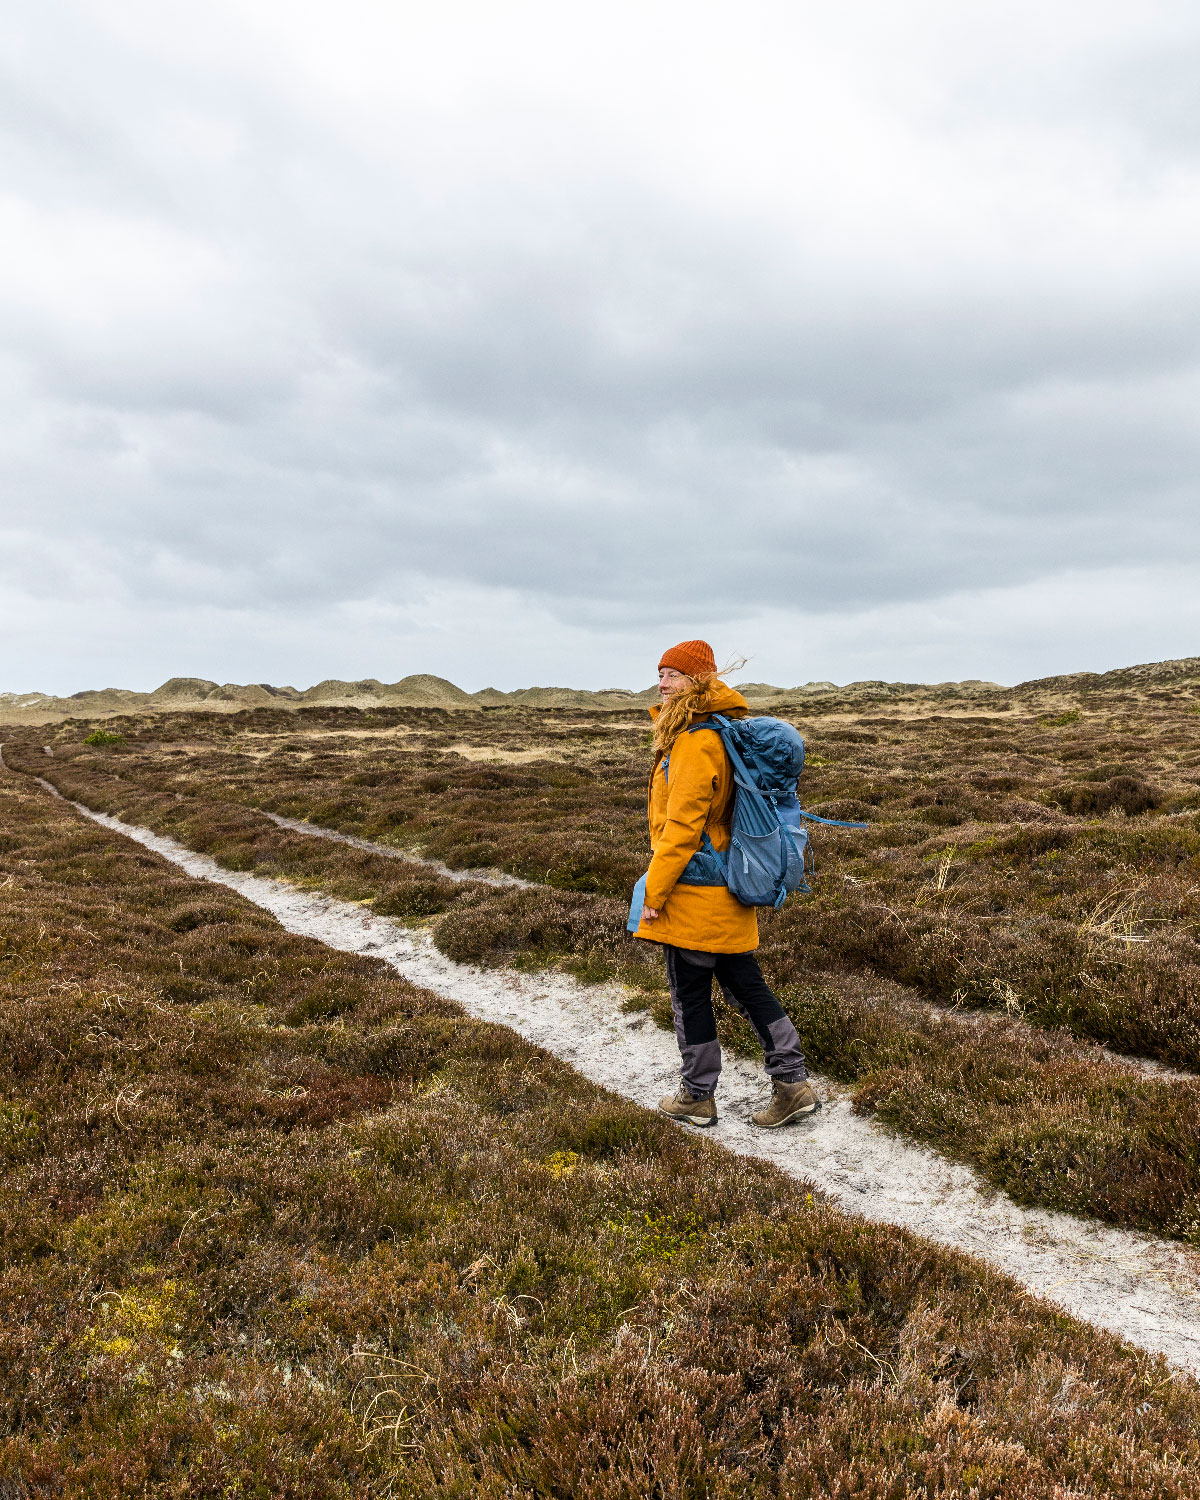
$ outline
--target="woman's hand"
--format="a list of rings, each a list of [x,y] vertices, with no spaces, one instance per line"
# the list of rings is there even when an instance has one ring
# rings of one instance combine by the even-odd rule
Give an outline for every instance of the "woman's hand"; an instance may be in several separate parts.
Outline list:
[[[643,905],[641,917],[644,922],[652,922],[657,920],[660,915],[660,911],[647,905]]]

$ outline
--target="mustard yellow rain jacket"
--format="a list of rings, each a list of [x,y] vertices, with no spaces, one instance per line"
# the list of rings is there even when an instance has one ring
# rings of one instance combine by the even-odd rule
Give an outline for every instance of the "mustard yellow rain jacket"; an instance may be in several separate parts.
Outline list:
[[[715,849],[723,851],[730,845],[734,783],[731,767],[718,733],[705,730],[688,733],[686,727],[672,745],[667,773],[662,762],[656,764],[649,782],[648,810],[652,857],[647,880],[645,904],[661,912],[654,922],[641,921],[636,936],[666,944],[714,953],[742,953],[756,949],[759,941],[755,908],[742,905],[724,886],[678,885],[677,880],[707,832]],[[745,698],[722,683],[717,683],[706,712],[693,715],[691,723],[711,710],[731,718],[744,718],[748,712]],[[660,708],[655,705],[649,712],[656,718]]]

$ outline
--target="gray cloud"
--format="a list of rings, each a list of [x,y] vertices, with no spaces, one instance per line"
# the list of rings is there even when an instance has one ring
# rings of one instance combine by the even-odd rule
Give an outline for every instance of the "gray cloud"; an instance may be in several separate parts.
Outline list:
[[[535,4],[513,18],[516,40],[497,42],[486,9],[457,4],[436,21],[414,9],[286,12],[268,1],[214,13],[213,30],[136,5],[121,15],[83,0],[30,15],[0,92],[5,254],[1,545],[14,685],[83,686],[79,611],[106,611],[104,680],[166,676],[202,640],[205,675],[232,676],[257,638],[265,663],[247,675],[307,676],[389,670],[364,644],[362,619],[401,665],[512,685],[539,673],[630,677],[637,631],[768,631],[783,675],[918,675],[912,661],[938,661],[935,675],[1020,675],[1072,665],[1055,653],[1102,640],[1121,660],[1196,649],[1186,590],[1146,582],[1156,569],[1200,571],[1195,514],[1200,456],[1200,234],[1194,160],[1200,128],[1179,60],[1200,48],[1200,24],[1173,8],[1140,17],[1073,5],[1066,12],[929,5],[900,33],[882,0],[830,17],[810,7],[652,7],[651,36],[685,17],[700,33],[687,54],[623,51],[647,10],[616,7],[593,56],[564,19]],[[1123,635],[1076,579],[1121,578],[1164,610]],[[1046,622],[1041,648],[1010,625],[1034,616]],[[450,624],[430,613],[451,606],[476,619]]]

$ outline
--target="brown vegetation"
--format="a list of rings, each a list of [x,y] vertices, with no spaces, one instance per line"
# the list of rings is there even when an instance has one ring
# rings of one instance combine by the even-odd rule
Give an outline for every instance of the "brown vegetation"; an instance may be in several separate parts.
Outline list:
[[[801,790],[816,812],[870,818],[868,833],[816,830],[820,867],[816,893],[763,920],[763,964],[798,1023],[813,1065],[854,1086],[858,1106],[974,1165],[1016,1198],[1195,1239],[1200,1219],[1197,1083],[1142,1076],[1062,1033],[1195,1068],[1200,1060],[1200,950],[1195,939],[1200,868],[1200,760],[1191,687],[1165,694],[1152,683],[1109,700],[1052,697],[1031,711],[913,717],[903,703],[890,716],[843,701],[805,729],[811,753]],[[586,977],[620,974],[662,1016],[662,976],[623,934],[623,897],[645,862],[643,719],[620,714],[311,711],[118,722],[127,744],[84,750],[82,727],[56,731],[52,759],[30,738],[9,754],[99,809],[123,813],[237,866],[318,884],[406,920],[437,916],[437,943],[452,957],[483,962],[564,963]],[[419,869],[278,830],[247,805],[309,819],[466,866],[496,864],[554,887],[520,893],[461,887]],[[1113,799],[1105,816],[1064,811],[1068,787],[1097,787]],[[727,1039],[754,1049],[736,1017],[723,1017]]]
[[[228,890],[196,883],[127,841],[96,828],[15,775],[0,775],[0,1066],[4,1071],[0,1302],[1,1485],[15,1496],[505,1496],[674,1497],[865,1495],[889,1498],[1200,1495],[1200,1391],[1107,1337],[1039,1308],[1001,1277],[897,1231],[851,1222],[766,1166],[724,1156],[651,1114],[616,1101],[502,1028],[474,1022],[370,960],[351,958],[290,935]],[[365,880],[358,854],[307,841],[352,863],[319,870],[322,880]]]

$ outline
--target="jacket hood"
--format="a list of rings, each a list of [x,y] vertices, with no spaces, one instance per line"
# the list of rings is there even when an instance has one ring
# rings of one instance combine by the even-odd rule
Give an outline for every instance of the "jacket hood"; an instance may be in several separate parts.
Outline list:
[[[748,711],[748,705],[743,695],[718,680],[712,688],[707,705],[703,711],[692,716],[701,717],[712,712],[733,716],[744,716]],[[661,703],[649,706],[649,715],[656,720],[661,710]]]

